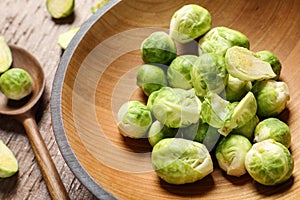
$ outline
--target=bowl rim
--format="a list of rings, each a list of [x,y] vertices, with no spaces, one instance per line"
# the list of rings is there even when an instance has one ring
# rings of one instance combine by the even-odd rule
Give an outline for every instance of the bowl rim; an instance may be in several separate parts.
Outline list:
[[[73,55],[79,44],[84,36],[93,25],[108,11],[117,4],[121,2],[121,0],[110,0],[85,21],[80,27],[79,31],[75,35],[66,49],[63,53],[57,69],[55,75],[52,86],[51,96],[50,103],[51,114],[52,126],[55,138],[59,149],[65,161],[72,172],[79,180],[93,195],[99,199],[117,199],[109,193],[96,182],[88,173],[83,167],[80,163],[73,151],[68,141],[64,128],[64,124],[62,118],[62,110],[61,106],[62,100],[62,90],[66,72],[69,64]]]

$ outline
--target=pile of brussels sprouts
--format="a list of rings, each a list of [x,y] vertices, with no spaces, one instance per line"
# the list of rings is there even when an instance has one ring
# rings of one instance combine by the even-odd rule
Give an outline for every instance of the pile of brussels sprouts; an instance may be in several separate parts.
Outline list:
[[[128,137],[137,138],[148,137],[149,143],[153,146],[152,155],[152,164],[159,177],[171,184],[180,184],[191,183],[201,179],[212,172],[214,168],[212,156],[216,158],[219,167],[229,175],[240,177],[248,172],[255,181],[265,185],[276,185],[284,182],[291,177],[294,164],[289,149],[291,142],[291,134],[288,125],[276,117],[285,109],[290,96],[287,84],[279,79],[281,68],[281,64],[277,57],[269,51],[254,52],[250,50],[249,39],[241,32],[225,27],[212,27],[211,14],[204,8],[193,3],[182,7],[173,14],[170,24],[170,34],[160,31],[154,32],[145,39],[141,45],[141,55],[145,64],[139,67],[137,74],[137,84],[148,97],[147,105],[137,101],[129,101],[123,104],[118,112],[117,124],[121,134]],[[198,55],[177,55],[176,43],[183,45],[197,40],[198,50]]]

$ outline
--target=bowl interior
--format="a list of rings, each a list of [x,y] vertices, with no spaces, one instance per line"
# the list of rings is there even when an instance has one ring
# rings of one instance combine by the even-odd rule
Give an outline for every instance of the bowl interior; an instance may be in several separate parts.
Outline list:
[[[298,87],[300,82],[298,76],[300,68],[296,68],[300,61],[296,53],[300,51],[299,33],[300,21],[300,2],[290,0],[284,3],[276,0],[265,1],[227,0],[223,1],[211,0],[190,0],[186,1],[176,0],[172,1],[166,0],[125,0],[120,2],[112,1],[103,8],[90,20],[81,29],[64,56],[58,72],[65,75],[56,75],[64,78],[61,87],[54,87],[54,94],[60,93],[59,105],[54,105],[53,112],[60,111],[59,120],[54,119],[53,125],[56,136],[69,142],[57,141],[69,165],[76,175],[97,197],[101,197],[98,192],[104,190],[118,199],[151,199],[155,198],[166,199],[183,199],[211,197],[215,199],[232,198],[273,198],[288,197],[300,195],[299,170],[299,147],[297,131],[299,127],[298,119],[300,112],[300,105],[296,102],[299,95]],[[292,136],[292,142],[291,149],[295,162],[293,177],[284,184],[274,187],[268,187],[256,184],[248,174],[238,178],[228,176],[220,170],[216,163],[214,173],[195,183],[178,186],[168,184],[158,178],[151,165],[151,147],[146,138],[137,140],[121,137],[116,125],[116,115],[121,105],[131,99],[146,102],[147,98],[140,89],[136,86],[135,77],[137,69],[143,62],[140,55],[140,44],[151,33],[158,30],[167,32],[172,14],[182,6],[191,3],[196,3],[208,9],[212,16],[213,26],[226,26],[240,31],[249,37],[252,51],[270,50],[279,58],[283,66],[281,77],[290,87],[291,98],[286,109],[279,117],[290,125]],[[195,47],[192,43],[189,47],[178,45],[179,54],[195,52]],[[84,173],[78,173],[77,168],[82,169]]]

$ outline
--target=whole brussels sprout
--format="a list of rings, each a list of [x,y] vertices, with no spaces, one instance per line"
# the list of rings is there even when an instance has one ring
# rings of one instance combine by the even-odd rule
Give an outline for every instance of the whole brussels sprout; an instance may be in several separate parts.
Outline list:
[[[117,115],[117,125],[119,129],[121,134],[124,136],[132,138],[142,138],[146,133],[152,123],[152,118],[151,113],[147,106],[142,103],[138,101],[129,101],[125,103],[120,107],[120,108]]]
[[[191,41],[201,36],[207,32],[211,27],[212,23],[212,19],[210,13],[204,8],[198,5],[194,4],[189,4],[182,7],[176,11],[173,15],[171,19],[170,26],[170,36],[175,40],[181,43],[186,43]]]
[[[193,89],[185,90],[180,88],[176,88],[164,87],[159,90],[154,92],[149,96],[147,104],[151,110],[156,119],[168,127],[173,128],[185,127],[193,123],[197,123],[199,119],[200,115],[201,106],[201,102],[195,94]]]
[[[23,69],[19,68],[11,68],[3,73],[0,78],[0,89],[3,94],[8,98],[14,100],[19,100],[31,94],[32,90],[32,79],[29,73]]]
[[[276,118],[268,118],[264,120],[260,122],[259,122],[255,129],[254,136],[254,142],[259,142],[268,139],[274,139],[275,141],[280,143],[289,148],[291,143],[291,136],[289,126],[282,121]]]
[[[185,89],[190,89],[193,87],[192,84],[190,72],[193,67],[194,64],[198,57],[194,55],[182,55],[177,57],[173,60],[168,68],[167,73],[167,79],[170,86]]]
[[[251,90],[252,86],[252,85],[251,81],[244,81],[229,75],[228,78],[227,84],[223,95],[225,99],[231,102],[238,101],[239,101]]]
[[[246,137],[250,140],[252,141],[253,139],[254,132],[257,125],[259,121],[258,115],[257,117],[256,115],[254,116],[247,122],[242,126],[238,128],[234,128],[231,132],[232,133],[242,135]]]
[[[153,122],[148,132],[148,140],[152,147],[161,140],[165,138],[171,138],[175,137],[178,132],[178,129],[176,128],[170,128],[166,126],[160,122],[156,120],[157,121]]]
[[[144,64],[138,68],[137,77],[136,76],[137,81],[137,85],[142,88],[142,89],[147,96],[148,96],[154,91],[156,91],[165,86],[167,86],[167,78],[165,73],[163,69],[157,66],[149,64]]]
[[[263,51],[256,52],[254,55],[260,59],[264,61],[269,63],[271,66],[273,70],[276,75],[276,77],[272,79],[276,80],[280,79],[279,78],[282,66],[278,58],[271,52],[267,50],[263,50]]]
[[[288,86],[285,82],[281,82],[272,80],[268,80],[264,81],[259,81],[255,83],[252,89],[252,91],[256,98],[258,107],[257,114],[258,116],[263,117],[272,117],[276,116],[284,110],[289,99],[290,99],[290,95]]]
[[[220,136],[220,134],[217,129],[211,126],[206,123],[200,118],[198,122],[198,123],[190,125],[190,126],[183,128],[180,129],[180,131],[182,135],[183,138],[199,142],[205,145],[209,152],[211,152],[212,151],[219,140]]]
[[[154,147],[152,153],[152,164],[158,176],[168,183],[173,184],[179,184],[192,183],[203,178],[209,174],[213,171],[213,163],[210,155],[204,144],[180,138],[167,138],[159,141]]]
[[[268,185],[270,186],[279,184],[284,182],[288,180],[292,175],[293,170],[294,166],[294,161],[289,151],[285,146],[278,142],[272,139],[268,139],[254,144],[253,145],[246,155],[245,166],[247,171],[254,180],[264,185]]]
[[[271,79],[276,77],[276,74],[274,73],[270,64],[256,57],[254,52],[251,51],[246,48],[238,46],[234,46],[227,49],[225,56],[225,60],[228,73],[234,77],[238,78],[241,80],[249,81],[264,80]]]
[[[176,58],[176,56],[177,50],[174,42],[170,36],[166,33],[161,31],[158,31],[151,34],[142,42],[141,47],[141,52],[142,58],[145,63],[154,63],[163,64],[167,65],[171,63],[172,60]]]
[[[207,53],[209,54],[204,54],[199,56],[198,60],[195,62],[194,66],[191,71],[191,79],[197,96],[204,97],[208,91],[216,93],[219,93],[224,90],[225,86],[227,83],[228,73],[227,73],[225,64],[224,57],[217,54]]]
[[[247,152],[251,149],[252,145],[249,140],[245,137],[241,135],[230,134],[222,139],[218,144],[215,152],[216,158],[221,169],[227,172],[228,175],[236,176],[238,177],[245,174],[247,172],[245,166],[245,159]]]
[[[199,41],[199,48],[198,46],[199,55],[206,53],[214,53],[219,54],[223,56],[225,56],[227,49],[233,46],[240,46],[249,49],[250,45],[249,43],[249,39],[242,33],[236,30],[220,26],[222,27],[217,27],[213,28],[202,37]]]

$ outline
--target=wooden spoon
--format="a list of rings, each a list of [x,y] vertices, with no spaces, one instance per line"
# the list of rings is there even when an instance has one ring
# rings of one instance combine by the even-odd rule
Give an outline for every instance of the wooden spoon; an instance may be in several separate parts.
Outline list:
[[[45,80],[43,70],[39,63],[30,53],[23,49],[12,45],[9,45],[12,53],[13,61],[12,67],[16,67],[25,69],[31,76],[33,81],[33,89],[32,93],[28,96],[18,101],[10,100],[5,97],[1,92],[0,97],[0,114],[7,115],[15,118],[22,123],[25,129],[38,163],[52,199],[62,200],[69,199],[68,195],[47,148],[39,131],[35,118],[35,111],[36,105],[43,93],[45,84]]]

